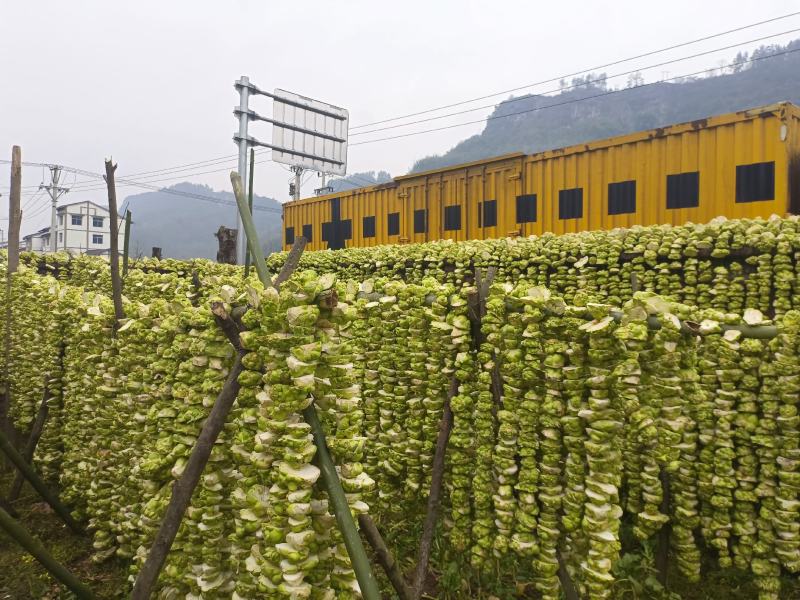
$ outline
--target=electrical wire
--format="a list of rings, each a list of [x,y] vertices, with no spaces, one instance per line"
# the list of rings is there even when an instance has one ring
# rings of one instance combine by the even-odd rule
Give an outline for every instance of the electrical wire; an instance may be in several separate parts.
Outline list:
[[[135,181],[126,179],[117,179],[115,183],[121,187],[127,186],[144,188],[173,195],[191,198],[223,205],[232,206],[236,204],[234,201],[225,200],[191,192],[185,192],[157,186],[144,182]],[[98,179],[102,179],[103,175],[77,168],[60,165],[63,170]],[[258,211],[278,213],[282,213],[282,209],[265,206],[260,206],[254,205],[253,210]],[[37,163],[29,162],[22,165],[27,166],[40,166],[46,163]],[[0,159],[0,164],[10,164],[11,161]]]
[[[506,114],[490,116],[481,119],[449,125],[431,129],[353,143],[349,146],[355,146],[403,138],[461,127],[506,118],[557,107],[586,101],[603,97],[632,91],[668,82],[696,76],[716,71],[716,67],[664,79],[656,82],[646,83],[635,87],[612,90],[598,94],[574,99]],[[800,47],[795,49],[732,63],[728,66],[737,66],[786,55],[800,51]]]
[[[360,125],[350,126],[350,130],[363,128],[446,109],[510,93],[537,86],[560,81],[568,78],[633,61],[712,39],[800,15],[800,11],[787,14],[706,36],[619,60],[548,79],[465,100],[420,111]]]
[[[605,80],[613,79],[684,61],[754,43],[800,31],[800,28],[794,29],[736,44],[662,62],[644,67],[607,76]],[[531,96],[527,95],[509,99],[499,103],[481,106],[427,118],[350,134],[351,137],[410,126],[487,109],[496,108],[501,105],[507,106],[515,102],[529,100]],[[569,90],[584,87],[586,83],[581,83],[544,91],[538,95],[545,95],[558,92],[562,93]]]

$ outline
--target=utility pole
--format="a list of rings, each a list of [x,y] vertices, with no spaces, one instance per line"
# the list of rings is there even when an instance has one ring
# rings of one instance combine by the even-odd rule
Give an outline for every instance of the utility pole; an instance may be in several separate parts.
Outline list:
[[[250,117],[249,102],[249,97],[251,85],[248,76],[241,76],[239,80],[235,82],[235,88],[239,91],[240,101],[235,113],[239,120],[238,143],[239,150],[238,163],[238,172],[242,181],[246,181],[247,169],[248,127]],[[244,264],[245,260],[245,236],[243,233],[243,225],[237,207],[235,207],[236,213],[234,224],[238,232],[237,239],[236,256],[239,264]]]
[[[56,252],[57,248],[56,229],[57,231],[57,202],[60,197],[69,191],[69,188],[59,187],[59,183],[61,172],[61,167],[57,165],[50,165],[51,181],[49,186],[40,185],[39,190],[43,189],[47,191],[51,199],[51,217],[50,240],[50,252]]]

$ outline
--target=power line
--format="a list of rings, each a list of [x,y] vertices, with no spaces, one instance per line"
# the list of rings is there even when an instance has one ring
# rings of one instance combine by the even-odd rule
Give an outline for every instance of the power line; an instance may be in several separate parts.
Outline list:
[[[710,35],[641,54],[556,77],[485,95],[454,103],[440,106],[404,115],[349,127],[350,130],[363,128],[446,109],[502,95],[545,84],[557,82],[561,80],[632,61],[712,39],[759,26],[800,15],[800,11],[791,13]]]
[[[668,82],[709,73],[717,70],[717,66],[704,70],[664,79],[654,82],[643,84],[635,87],[612,90],[598,94],[556,103],[501,115],[496,115],[472,121],[459,123],[441,127],[376,139],[353,143],[349,146],[355,146],[403,138],[465,126],[519,115],[576,103],[639,89]],[[800,47],[795,49],[729,64],[729,66],[737,66],[786,55],[800,51]]]
[[[157,186],[148,183],[124,179],[117,179],[116,183],[121,186],[130,186],[153,190],[173,195],[191,198],[223,205],[235,205],[234,201],[225,200],[191,192],[185,192]],[[63,170],[90,177],[102,179],[103,175],[89,171],[72,167],[60,166]],[[278,213],[282,213],[282,209],[264,206],[258,206],[254,205],[253,210],[258,211]],[[50,166],[44,163],[25,162],[23,166]],[[11,164],[8,160],[0,159],[0,164]]]
[[[606,77],[606,80],[625,76],[671,64],[680,62],[754,43],[800,31],[800,28],[790,30],[719,48],[714,49],[632,70],[619,73]],[[481,106],[436,116],[355,133],[351,134],[350,137],[378,132],[428,122],[478,111],[510,104],[521,101],[529,100],[531,96],[527,95],[494,104]],[[574,84],[567,86],[545,91],[539,95],[545,95],[556,92],[561,92],[582,87],[586,84]]]

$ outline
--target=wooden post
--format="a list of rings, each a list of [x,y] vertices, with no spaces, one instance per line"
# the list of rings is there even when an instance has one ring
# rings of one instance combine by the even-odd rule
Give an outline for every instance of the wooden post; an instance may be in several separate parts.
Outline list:
[[[237,352],[234,362],[227,379],[214,404],[188,459],[183,474],[173,485],[170,501],[162,520],[160,527],[151,546],[144,564],[136,579],[131,596],[131,600],[149,600],[153,589],[177,533],[186,510],[191,502],[191,498],[209,458],[215,442],[224,426],[228,415],[240,389],[238,378],[243,369],[241,352]]]
[[[655,558],[655,566],[659,583],[667,590],[667,581],[669,557],[669,543],[671,531],[671,526],[669,522],[663,524],[659,532]],[[662,499],[660,510],[662,514],[669,515],[670,504],[671,500],[670,478],[666,469],[662,467],[659,475],[662,487]]]
[[[216,258],[217,262],[223,264],[237,264],[237,259],[236,255],[238,230],[231,229],[221,225],[216,233],[214,234],[218,241],[218,250]]]
[[[12,154],[11,175],[9,201],[9,223],[6,291],[4,355],[5,355],[3,379],[0,383],[2,387],[0,391],[0,430],[11,436],[16,433],[8,417],[12,393],[10,381],[11,363],[11,334],[13,325],[12,320],[12,283],[13,275],[17,270],[19,259],[19,236],[21,221],[20,201],[21,195],[21,148],[13,145]]]
[[[0,527],[22,547],[32,555],[53,577],[62,583],[81,600],[90,600],[94,598],[90,589],[86,586],[46,551],[44,547],[4,510],[0,507]]]
[[[152,252],[151,256],[156,259],[161,261],[162,257],[162,248],[158,247],[152,247]]]
[[[580,599],[574,584],[567,570],[562,556],[560,552],[558,552],[557,561],[558,559],[558,576],[564,596],[564,600],[580,600]]]
[[[125,223],[124,243],[123,250],[123,265],[122,276],[123,278],[127,277],[129,258],[130,230],[131,230],[132,220],[131,212],[128,208],[126,212]]]
[[[21,150],[20,146],[13,146],[12,151],[11,178],[9,200],[9,221],[8,244],[8,272],[13,273],[17,271],[19,260],[19,249],[21,218],[20,204],[21,194]]]
[[[370,516],[366,514],[360,514],[358,517],[359,524],[362,532],[375,553],[378,560],[396,592],[401,600],[412,600],[413,596],[413,592],[406,582],[401,569],[399,565],[386,545],[378,529]]]
[[[251,148],[250,158],[249,179],[248,202],[249,209],[251,214],[253,210],[253,183],[254,179],[255,149]],[[245,243],[245,278],[249,277],[250,265],[251,261],[249,249]]]
[[[291,275],[299,265],[301,257],[307,242],[306,238],[302,236],[296,237],[292,247],[282,268],[273,283],[276,289],[279,289],[280,284],[289,279]]]
[[[457,396],[459,384],[454,373],[451,379],[448,395],[444,404],[443,413],[439,428],[432,467],[431,487],[428,499],[425,519],[418,554],[417,564],[412,585],[413,596],[414,600],[420,600],[430,558],[431,547],[437,523],[441,492],[443,483],[446,451],[453,424],[453,415],[450,403],[453,397]]]
[[[32,468],[15,449],[4,433],[0,432],[0,448],[39,494],[72,531],[79,534],[83,533],[79,524],[75,521],[70,512],[60,501],[57,495],[49,489]]]
[[[36,447],[42,434],[49,410],[48,403],[50,396],[45,376],[45,385],[42,400],[30,434],[29,440],[23,453],[23,457],[28,464],[32,464]],[[24,481],[22,473],[18,472],[13,482],[8,497],[8,502],[13,502],[19,497]]]
[[[107,184],[108,198],[108,207],[110,214],[110,266],[112,285],[112,293],[115,312],[115,320],[114,331],[119,327],[119,323],[124,317],[124,313],[122,305],[122,286],[119,269],[119,257],[118,238],[119,228],[118,211],[114,176],[117,166],[109,159],[105,161],[105,180]]]

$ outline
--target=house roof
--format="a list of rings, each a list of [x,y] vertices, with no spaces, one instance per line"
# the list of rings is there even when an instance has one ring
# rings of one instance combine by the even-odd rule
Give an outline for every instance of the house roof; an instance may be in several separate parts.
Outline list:
[[[46,234],[49,234],[50,230],[50,227],[46,227],[34,232],[26,235],[21,238],[26,240],[29,239],[33,237],[42,236]]]
[[[108,207],[102,206],[92,201],[84,200],[85,201],[74,202],[67,204],[62,205],[57,208],[57,212],[61,212],[69,207],[77,205],[90,204],[107,212],[109,211]]]

